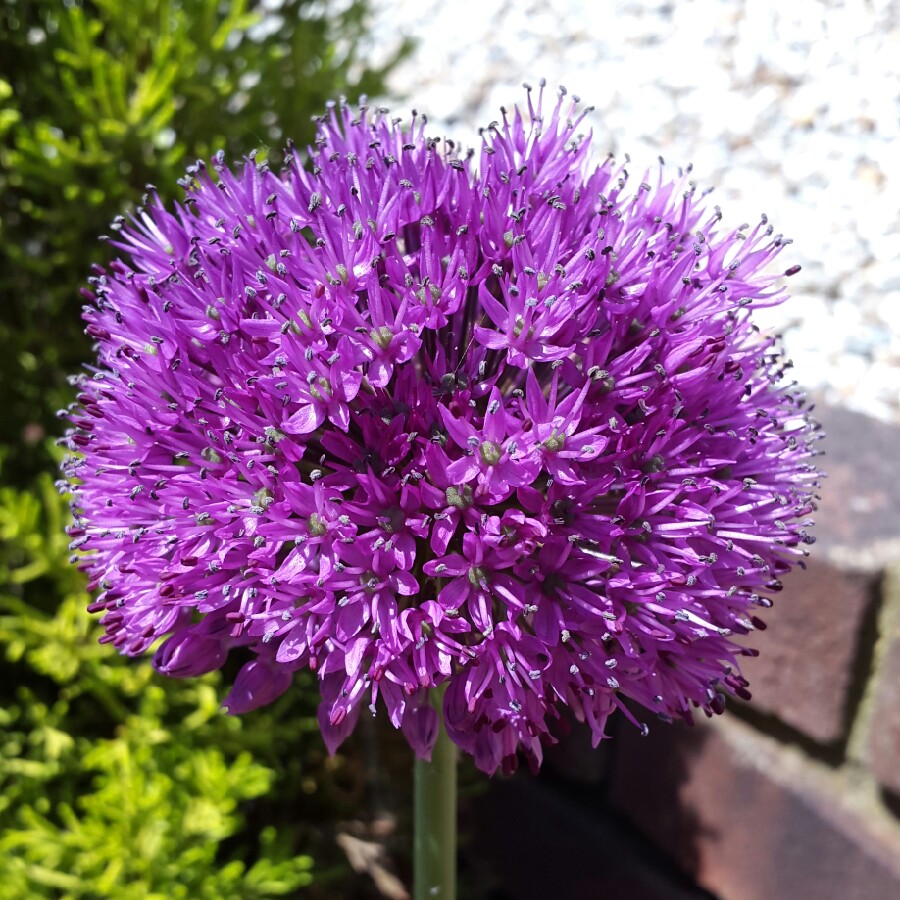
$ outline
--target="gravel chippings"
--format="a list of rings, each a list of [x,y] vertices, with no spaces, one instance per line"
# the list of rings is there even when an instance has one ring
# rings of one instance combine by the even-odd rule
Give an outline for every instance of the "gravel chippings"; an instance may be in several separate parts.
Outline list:
[[[635,176],[662,156],[674,166],[692,163],[699,187],[716,186],[709,202],[722,206],[726,225],[755,220],[764,211],[778,231],[795,240],[778,259],[780,269],[799,263],[803,270],[791,279],[792,303],[760,315],[759,322],[782,332],[799,379],[819,397],[887,420],[900,421],[900,0],[693,0],[689,3],[593,0],[376,0],[372,55],[396,43],[398,32],[417,39],[417,49],[391,79],[392,90],[428,114],[435,131],[474,144],[477,127],[497,118],[500,105],[512,106],[523,98],[521,83],[546,78],[550,87],[562,84],[597,109],[591,117],[595,153],[630,154]]]

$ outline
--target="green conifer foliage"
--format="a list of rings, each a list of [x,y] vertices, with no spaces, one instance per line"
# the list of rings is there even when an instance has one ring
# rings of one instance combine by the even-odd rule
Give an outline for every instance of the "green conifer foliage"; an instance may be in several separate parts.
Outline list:
[[[0,295],[4,309],[0,321],[0,381],[6,406],[0,424],[0,442],[14,447],[6,468],[14,475],[32,474],[47,462],[40,451],[40,437],[56,430],[51,414],[71,397],[65,378],[89,357],[89,343],[82,333],[79,291],[93,262],[105,262],[111,254],[98,240],[114,219],[138,202],[148,183],[156,185],[165,199],[182,195],[176,183],[187,164],[221,149],[235,159],[258,147],[277,156],[288,136],[302,147],[313,135],[311,116],[321,113],[330,97],[382,94],[386,73],[410,47],[399,44],[383,65],[368,67],[360,52],[366,38],[368,0],[127,0],[0,0]]]

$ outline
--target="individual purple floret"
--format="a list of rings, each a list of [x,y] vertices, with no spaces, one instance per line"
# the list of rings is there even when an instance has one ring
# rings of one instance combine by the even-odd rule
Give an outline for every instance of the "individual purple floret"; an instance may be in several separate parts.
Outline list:
[[[97,340],[98,367],[80,378],[65,470],[76,499],[72,535],[110,642],[124,654],[140,655],[160,641],[153,663],[164,674],[185,678],[219,668],[234,649],[245,662],[224,704],[239,714],[276,699],[302,667],[317,672],[323,699],[318,720],[332,752],[364,714],[383,708],[420,756],[428,756],[439,728],[427,692],[444,684],[443,719],[450,736],[485,772],[514,769],[520,750],[535,769],[565,706],[601,740],[608,716],[619,707],[636,723],[634,701],[664,719],[722,712],[727,694],[749,697],[737,658],[755,653],[734,640],[763,625],[754,614],[803,555],[818,473],[811,462],[814,435],[801,394],[781,382],[786,363],[751,323],[751,309],[783,300],[777,276],[763,273],[786,242],[765,223],[723,231],[718,208],[708,210],[686,174],[647,173],[638,184],[610,160],[588,169],[577,99],[561,96],[549,114],[529,89],[526,108],[485,129],[480,154],[459,155],[453,143],[427,137],[422,116],[404,124],[384,112],[335,105],[321,121],[311,159],[291,149],[281,174],[251,161],[232,172],[220,157],[189,169],[184,202],[169,212],[154,194],[112,242],[123,257],[92,279],[86,331]]]

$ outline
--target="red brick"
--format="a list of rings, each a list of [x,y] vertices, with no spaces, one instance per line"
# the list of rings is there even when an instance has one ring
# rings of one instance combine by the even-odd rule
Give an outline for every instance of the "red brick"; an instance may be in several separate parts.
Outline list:
[[[826,455],[820,458],[820,465],[828,474],[823,486],[823,500],[815,531],[818,537],[817,550],[824,549],[829,556],[844,556],[849,551],[856,551],[855,564],[868,569],[881,567],[891,561],[896,539],[900,538],[900,483],[896,471],[897,448],[900,444],[900,428],[845,409],[829,407],[816,411],[827,436],[822,443]]]
[[[864,621],[874,594],[877,576],[871,573],[846,572],[822,559],[812,559],[807,571],[792,573],[785,581],[785,589],[775,597],[775,606],[763,616],[768,627],[765,632],[752,634],[743,642],[760,650],[760,656],[741,662],[742,673],[750,680],[751,708],[770,713],[818,742],[829,744],[840,741],[845,735],[849,715],[848,704]]]
[[[785,590],[774,596],[775,607],[764,615],[768,630],[750,636],[746,642],[760,650],[760,658],[748,660],[742,669],[751,682],[755,708],[772,714],[816,741],[833,744],[843,739],[853,711],[848,709],[854,670],[860,653],[869,650],[860,643],[867,615],[874,600],[874,588],[885,565],[895,558],[900,539],[900,480],[896,476],[895,452],[900,443],[900,429],[845,410],[827,407],[819,413],[826,433],[820,465],[829,473],[821,486],[822,500],[815,516],[817,539],[806,572],[797,571],[785,579]]]
[[[890,791],[900,796],[900,571],[894,569],[885,580],[885,596],[887,628],[883,639],[886,645],[875,673],[874,703],[869,721],[868,743],[869,765],[880,782]]]
[[[900,896],[900,831],[883,812],[855,803],[839,773],[819,770],[798,755],[732,718],[690,729],[685,726],[657,727],[646,740],[625,732],[619,736],[612,791],[615,803],[641,831],[672,856],[700,885],[729,900],[773,900],[801,898],[820,900],[876,900]]]

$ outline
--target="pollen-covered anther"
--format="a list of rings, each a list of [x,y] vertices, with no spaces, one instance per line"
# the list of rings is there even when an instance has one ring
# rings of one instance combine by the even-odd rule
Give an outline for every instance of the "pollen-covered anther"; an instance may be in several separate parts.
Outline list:
[[[368,594],[373,594],[378,590],[379,584],[379,580],[373,572],[369,571],[360,575],[360,584]]]
[[[380,326],[379,328],[373,329],[368,333],[371,338],[382,350],[387,350],[390,346],[394,336],[393,332],[388,326]]]
[[[482,441],[479,447],[479,452],[482,459],[486,465],[493,466],[498,464],[502,455],[502,449],[496,443],[489,441]]]
[[[265,511],[274,501],[274,496],[269,488],[263,487],[258,490],[253,494],[252,503],[253,508]]]
[[[307,521],[307,527],[309,535],[313,537],[321,537],[327,533],[327,523],[320,517],[318,513],[313,512],[309,517]]]
[[[588,375],[594,383],[599,383],[600,389],[602,393],[609,393],[616,387],[616,381],[612,374],[608,371],[598,366],[593,366],[588,371]]]
[[[446,502],[453,507],[462,510],[470,508],[473,504],[474,496],[474,492],[471,485],[467,484],[460,487],[452,486],[446,488],[445,493]]]
[[[542,442],[542,447],[550,453],[556,453],[564,449],[566,440],[565,434],[561,433],[554,432]]]

